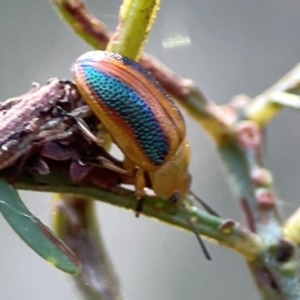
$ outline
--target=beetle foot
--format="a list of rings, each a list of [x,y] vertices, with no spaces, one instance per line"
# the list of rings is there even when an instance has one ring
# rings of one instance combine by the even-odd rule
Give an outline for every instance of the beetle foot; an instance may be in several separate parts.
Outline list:
[[[143,210],[143,209],[145,198],[140,198],[142,199],[138,199],[136,204],[135,211],[135,216],[138,218],[140,214]]]

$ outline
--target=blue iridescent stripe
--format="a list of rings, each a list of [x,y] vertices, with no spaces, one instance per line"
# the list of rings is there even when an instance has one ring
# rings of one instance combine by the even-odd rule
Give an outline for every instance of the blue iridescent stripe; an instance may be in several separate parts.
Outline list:
[[[154,115],[149,107],[136,91],[129,87],[120,80],[110,75],[105,74],[105,73],[97,68],[87,64],[82,64],[81,66],[86,82],[94,92],[108,108],[112,108],[121,118],[123,118],[132,130],[143,151],[153,164],[158,165],[162,164],[166,155],[168,154],[169,150],[168,140],[159,125]]]
[[[107,54],[107,56],[112,57],[117,60],[121,61],[125,64],[139,72],[143,76],[145,77],[156,86],[156,88],[160,90],[163,95],[176,107],[176,106],[172,98],[168,95],[164,89],[156,79],[152,76],[150,72],[143,67],[138,63],[135,61],[123,56],[114,53],[106,52]]]

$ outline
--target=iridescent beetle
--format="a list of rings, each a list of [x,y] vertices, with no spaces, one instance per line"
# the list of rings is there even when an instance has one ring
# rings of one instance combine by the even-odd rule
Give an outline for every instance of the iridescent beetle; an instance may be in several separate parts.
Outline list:
[[[145,185],[145,174],[149,176],[153,190],[159,196],[167,198],[176,197],[181,200],[188,191],[190,182],[188,170],[190,151],[186,136],[185,124],[181,114],[174,102],[152,76],[151,74],[134,61],[117,54],[101,51],[92,51],[84,54],[77,59],[73,66],[73,71],[76,84],[84,99],[111,135],[113,140],[120,148],[125,156],[124,168],[130,170],[137,168],[135,179],[135,187],[137,198],[142,198]]]
[[[119,147],[125,156],[123,169],[135,171],[135,192],[138,199],[143,198],[147,175],[150,180],[152,189],[157,195],[180,203],[189,190],[190,186],[190,177],[188,170],[190,155],[190,150],[186,135],[185,123],[181,114],[174,102],[150,73],[134,61],[117,54],[101,51],[90,51],[79,57],[73,65],[74,78],[78,89],[89,106],[110,134],[113,140]],[[190,219],[190,224],[202,248],[207,259],[211,259],[209,254]],[[208,211],[212,211],[206,204],[202,203]]]

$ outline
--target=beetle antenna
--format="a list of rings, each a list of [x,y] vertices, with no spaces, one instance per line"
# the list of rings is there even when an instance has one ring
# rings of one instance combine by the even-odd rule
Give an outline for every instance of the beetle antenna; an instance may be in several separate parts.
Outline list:
[[[194,223],[190,216],[187,208],[184,202],[179,203],[180,199],[180,195],[177,191],[170,196],[168,200],[172,203],[181,205],[186,215],[188,223],[189,223],[191,229],[195,236],[206,259],[211,261],[211,256],[207,248],[206,247],[204,242],[196,228]]]
[[[195,192],[190,191],[190,193],[197,202],[200,203],[201,206],[209,213],[217,217],[220,217],[220,215],[210,206],[203,200],[194,193]]]
[[[186,214],[188,223],[189,223],[190,227],[192,230],[195,236],[206,259],[210,261],[212,260],[211,256],[203,240],[197,230],[193,221],[192,220],[184,203],[183,202],[182,206]]]

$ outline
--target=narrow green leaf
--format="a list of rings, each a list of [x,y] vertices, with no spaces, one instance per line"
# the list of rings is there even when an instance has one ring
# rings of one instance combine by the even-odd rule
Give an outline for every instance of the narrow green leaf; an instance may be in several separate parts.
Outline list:
[[[50,229],[46,226],[28,210],[20,198],[16,190],[11,187],[7,182],[0,178],[0,211],[13,229],[21,238],[25,243],[43,258],[56,267],[61,270],[71,274],[77,274],[81,268],[81,263],[77,257],[61,240],[56,237]]]

